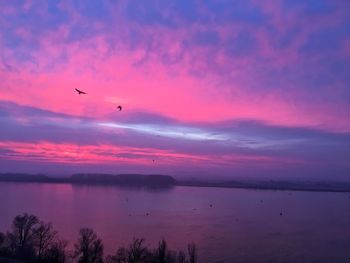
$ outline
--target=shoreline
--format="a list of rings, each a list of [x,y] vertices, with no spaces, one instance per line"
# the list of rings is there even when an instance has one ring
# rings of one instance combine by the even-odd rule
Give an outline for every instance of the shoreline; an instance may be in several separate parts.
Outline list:
[[[3,178],[0,177],[0,183],[15,183],[60,184],[95,186],[105,186],[137,189],[138,188],[153,189],[166,190],[177,186],[188,187],[215,188],[238,189],[264,190],[275,191],[292,191],[315,192],[345,193],[350,193],[350,183],[345,183],[345,186],[340,186],[341,183],[336,183],[337,187],[323,185],[319,182],[311,183],[310,182],[304,183],[301,182],[293,185],[281,185],[284,184],[288,184],[291,182],[272,182],[269,186],[269,182],[263,182],[260,184],[257,182],[252,183],[248,182],[235,182],[219,183],[197,182],[176,181],[172,184],[160,185],[162,184],[144,184],[140,182],[134,183],[123,183],[103,181],[73,181],[70,177],[64,178],[50,178],[50,177],[38,179],[32,178],[19,179]]]

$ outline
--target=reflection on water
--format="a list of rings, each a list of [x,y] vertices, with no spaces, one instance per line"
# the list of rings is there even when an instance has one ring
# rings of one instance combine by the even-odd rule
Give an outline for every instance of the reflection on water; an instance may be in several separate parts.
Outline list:
[[[349,194],[335,193],[300,192],[210,188],[178,187],[165,191],[94,186],[74,186],[67,184],[44,184],[0,183],[0,232],[9,229],[12,218],[16,215],[24,212],[33,213],[43,220],[52,222],[62,237],[73,243],[77,238],[79,227],[93,227],[104,240],[106,252],[111,253],[117,246],[128,243],[134,237],[145,237],[148,245],[155,246],[161,238],[165,238],[172,249],[184,249],[187,243],[193,241],[197,244],[201,262],[232,261],[285,262],[350,262],[350,203]]]

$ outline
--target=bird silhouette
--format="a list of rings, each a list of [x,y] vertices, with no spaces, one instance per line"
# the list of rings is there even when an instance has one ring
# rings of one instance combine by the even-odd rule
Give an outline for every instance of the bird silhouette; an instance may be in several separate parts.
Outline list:
[[[87,94],[87,93],[80,90],[76,88],[75,89],[78,93],[79,95],[83,94]]]
[[[120,106],[116,107],[119,109],[120,112],[122,110],[122,106],[118,105]]]

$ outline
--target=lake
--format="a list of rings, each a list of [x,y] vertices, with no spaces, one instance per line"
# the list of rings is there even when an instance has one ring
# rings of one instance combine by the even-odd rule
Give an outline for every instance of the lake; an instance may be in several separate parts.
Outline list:
[[[194,241],[198,248],[199,262],[350,262],[350,193],[341,193],[282,191],[189,187],[178,187],[162,191],[100,186],[81,186],[66,184],[15,183],[0,183],[0,231],[4,232],[10,228],[11,221],[15,215],[25,212],[35,214],[42,220],[51,222],[61,237],[73,244],[78,236],[79,227],[92,227],[103,240],[106,253],[112,253],[122,244],[126,245],[135,237],[145,237],[147,245],[156,246],[160,239],[165,238],[172,249],[186,249],[187,243]]]

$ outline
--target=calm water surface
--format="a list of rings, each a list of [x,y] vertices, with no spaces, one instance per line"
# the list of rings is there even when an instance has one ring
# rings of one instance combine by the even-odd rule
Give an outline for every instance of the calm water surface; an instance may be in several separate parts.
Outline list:
[[[104,241],[106,253],[112,253],[120,245],[129,243],[133,237],[144,237],[148,245],[155,246],[161,238],[165,238],[172,249],[185,249],[188,242],[194,241],[198,246],[200,262],[350,262],[350,193],[301,192],[211,188],[179,187],[164,191],[155,191],[94,186],[74,186],[67,184],[46,184],[0,183],[0,231],[8,230],[14,216],[24,212],[33,213],[43,220],[52,222],[61,236],[72,244],[77,239],[79,227],[92,227]]]

